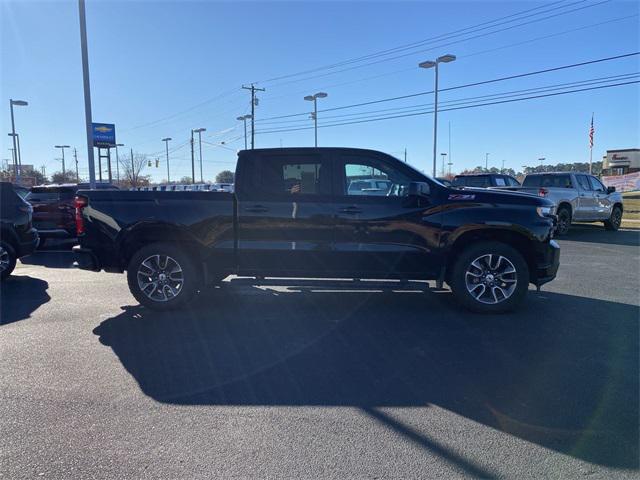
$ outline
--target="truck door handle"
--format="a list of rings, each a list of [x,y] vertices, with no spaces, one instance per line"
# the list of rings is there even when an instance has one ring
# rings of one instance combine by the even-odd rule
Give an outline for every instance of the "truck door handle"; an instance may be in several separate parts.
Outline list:
[[[340,213],[351,214],[357,214],[362,213],[362,211],[359,207],[355,206],[348,206],[350,207],[345,207],[340,209],[339,211]]]
[[[262,205],[255,205],[250,207],[246,207],[245,210],[246,212],[255,213],[263,213],[268,212],[268,208]]]

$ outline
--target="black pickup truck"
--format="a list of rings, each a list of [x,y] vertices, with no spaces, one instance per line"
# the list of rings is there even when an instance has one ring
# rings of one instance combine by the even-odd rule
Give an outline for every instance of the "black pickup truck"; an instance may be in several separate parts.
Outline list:
[[[93,271],[126,272],[131,292],[141,304],[161,311],[185,305],[196,292],[233,274],[257,277],[368,278],[435,280],[439,287],[446,281],[461,304],[477,312],[502,312],[512,309],[523,300],[530,282],[539,286],[554,279],[559,265],[559,247],[552,239],[555,219],[551,202],[536,196],[499,191],[448,188],[387,154],[369,150],[346,148],[282,148],[239,151],[234,193],[187,192],[79,191],[76,200],[76,217],[79,246],[75,247],[79,267]],[[349,188],[352,183],[365,181],[383,185],[386,192]]]

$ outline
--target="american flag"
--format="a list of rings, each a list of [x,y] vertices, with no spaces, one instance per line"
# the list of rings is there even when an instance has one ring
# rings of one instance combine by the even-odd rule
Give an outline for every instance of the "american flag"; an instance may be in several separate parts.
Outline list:
[[[594,135],[595,131],[594,126],[594,122],[593,113],[592,116],[591,124],[590,128],[589,133],[589,138],[590,148],[593,148],[594,142]]]

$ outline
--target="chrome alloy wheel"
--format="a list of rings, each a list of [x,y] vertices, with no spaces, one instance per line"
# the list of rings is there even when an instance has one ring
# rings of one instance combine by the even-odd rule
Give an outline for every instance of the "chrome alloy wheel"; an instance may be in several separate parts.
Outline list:
[[[503,256],[491,254],[484,254],[470,263],[465,273],[465,283],[468,293],[476,300],[485,304],[497,304],[506,300],[514,293],[517,283],[517,273],[513,263]]]
[[[9,253],[6,249],[1,246],[0,247],[0,273],[3,272],[9,268],[11,261],[9,254]]]
[[[166,255],[153,255],[146,258],[140,265],[137,272],[137,279],[139,288],[149,299],[159,302],[166,302],[178,296],[182,290],[184,280],[181,265],[173,258]]]

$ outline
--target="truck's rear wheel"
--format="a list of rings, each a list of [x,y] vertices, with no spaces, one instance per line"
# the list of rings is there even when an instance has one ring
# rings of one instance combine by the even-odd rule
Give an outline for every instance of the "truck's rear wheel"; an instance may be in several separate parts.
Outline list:
[[[11,245],[4,241],[0,241],[0,280],[4,280],[6,278],[11,274],[15,267],[17,258],[15,251]]]
[[[467,309],[481,313],[500,313],[513,310],[521,303],[528,289],[529,279],[529,272],[527,264],[523,257],[518,251],[503,243],[489,241],[470,246],[463,250],[454,262],[450,276],[450,285],[457,300]]]
[[[156,243],[146,246],[137,251],[132,257],[127,269],[127,277],[130,291],[139,303],[154,310],[171,310],[184,305],[191,300],[201,286],[201,277],[190,255],[176,245],[169,243]]]

